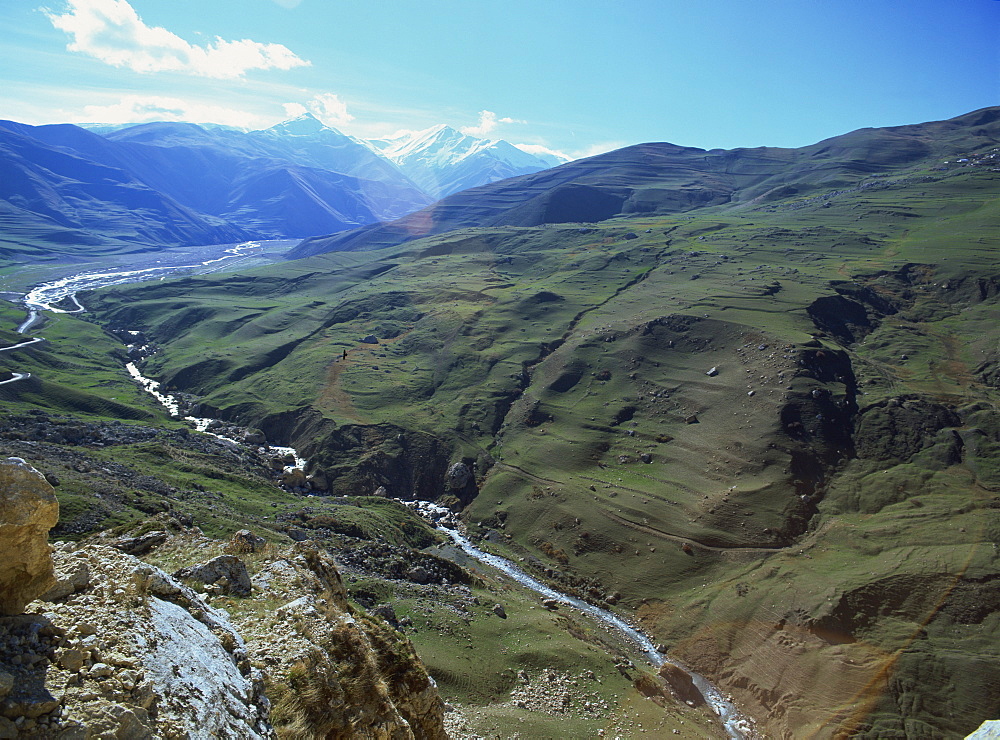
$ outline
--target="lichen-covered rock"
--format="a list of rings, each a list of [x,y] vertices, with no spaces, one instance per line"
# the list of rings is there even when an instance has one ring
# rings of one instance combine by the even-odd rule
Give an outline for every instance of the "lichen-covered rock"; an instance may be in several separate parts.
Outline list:
[[[0,462],[0,615],[16,615],[23,611],[25,605],[55,585],[50,547],[47,541],[47,533],[58,521],[58,505],[53,489],[44,476],[21,459],[12,457]]]

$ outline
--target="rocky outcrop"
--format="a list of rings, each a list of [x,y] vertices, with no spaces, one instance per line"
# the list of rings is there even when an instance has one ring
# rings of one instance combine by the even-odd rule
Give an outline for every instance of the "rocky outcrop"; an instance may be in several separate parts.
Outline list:
[[[300,545],[273,558],[254,577],[255,591],[285,603],[265,616],[250,612],[233,618],[247,638],[252,662],[264,666],[268,693],[274,704],[271,720],[282,737],[315,737],[388,739],[421,738],[446,738],[443,720],[444,706],[436,687],[405,637],[388,626],[351,607],[339,573],[327,553]]]
[[[46,595],[52,602],[32,602],[33,613],[0,622],[0,643],[6,652],[0,660],[13,675],[13,685],[0,706],[0,714],[24,736],[59,737],[179,737],[260,738],[272,736],[261,673],[250,665],[244,641],[224,613],[212,608],[200,596],[159,569],[107,546],[91,545],[80,547],[64,544],[54,551],[58,585]]]
[[[20,616],[0,617],[0,737],[204,737],[235,738],[318,737],[392,740],[445,738],[443,701],[408,640],[381,620],[351,606],[337,568],[327,553],[301,546],[280,549],[270,545],[254,564],[256,572],[246,598],[224,597],[216,587],[205,597],[156,567],[106,545],[62,543],[55,548],[55,587]],[[172,535],[156,552],[170,560],[184,553],[223,549],[226,543],[206,539],[196,528]],[[222,556],[180,572],[219,571],[219,561],[243,563],[233,556]]]
[[[0,463],[0,615],[15,615],[22,612],[25,605],[52,587],[55,582],[47,536],[49,530],[57,524],[59,507],[53,489],[43,475],[19,458],[8,458]]]

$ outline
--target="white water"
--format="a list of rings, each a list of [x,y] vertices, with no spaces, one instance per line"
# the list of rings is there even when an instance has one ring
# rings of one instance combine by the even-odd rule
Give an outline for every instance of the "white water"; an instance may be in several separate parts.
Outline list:
[[[741,716],[732,702],[725,698],[720,691],[702,676],[691,671],[682,665],[666,657],[657,650],[649,637],[611,612],[555,590],[527,574],[511,561],[478,549],[463,535],[456,530],[438,525],[464,552],[480,562],[495,568],[522,585],[546,597],[570,606],[613,628],[642,651],[654,667],[661,667],[665,662],[679,667],[691,676],[693,682],[707,702],[721,719],[729,737],[735,740],[744,740],[752,736],[752,725]]]
[[[130,362],[125,365],[130,375],[143,389],[156,398],[159,403],[167,409],[171,416],[180,419],[180,402],[175,396],[161,391],[161,382],[143,376],[134,363]],[[184,416],[184,420],[192,424],[198,431],[234,444],[243,444],[236,440],[213,432],[208,428],[215,419],[191,416]],[[294,459],[294,464],[285,466],[284,471],[289,472],[295,468],[304,469],[307,461],[299,456],[295,448],[275,445],[268,445],[269,450],[279,456],[292,455]]]
[[[668,662],[686,671],[707,702],[719,716],[730,738],[734,740],[744,740],[752,736],[751,725],[721,693],[706,679],[662,655],[647,636],[611,612],[555,590],[530,576],[509,560],[480,550],[458,531],[447,526],[456,523],[450,512],[429,502],[409,502],[438,523],[439,527],[469,556],[504,573],[513,580],[542,595],[572,607],[615,629],[644,653],[654,667],[659,667]],[[223,256],[191,265],[162,266],[133,270],[117,270],[78,274],[40,285],[27,294],[24,303],[29,312],[27,319],[17,328],[19,334],[31,327],[43,309],[57,313],[77,313],[86,310],[74,295],[79,291],[114,285],[162,278],[177,270],[199,268],[233,258],[243,252],[260,246],[259,242],[249,242],[225,249]],[[180,417],[180,404],[177,398],[161,391],[161,384],[142,375],[133,362],[125,365],[130,375],[175,417]],[[241,443],[207,430],[213,419],[188,416],[184,419],[193,424],[198,430],[234,444]],[[306,463],[293,448],[270,446],[278,454],[292,454],[296,465],[286,467],[286,471],[294,467],[304,468]],[[78,308],[68,310],[52,306],[68,297],[72,299]],[[43,340],[38,338],[4,349],[11,350]],[[25,378],[30,374],[15,373],[8,383]]]

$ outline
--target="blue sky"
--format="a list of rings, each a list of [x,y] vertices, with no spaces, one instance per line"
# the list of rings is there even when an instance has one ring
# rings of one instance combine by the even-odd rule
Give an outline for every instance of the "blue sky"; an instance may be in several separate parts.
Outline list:
[[[0,117],[29,123],[185,120],[264,128],[307,108],[334,127],[360,137],[375,137],[445,123],[479,135],[579,156],[644,141],[665,141],[704,148],[770,145],[800,146],[861,127],[894,125],[946,118],[1000,102],[1000,0],[465,0],[2,0],[0,14]]]

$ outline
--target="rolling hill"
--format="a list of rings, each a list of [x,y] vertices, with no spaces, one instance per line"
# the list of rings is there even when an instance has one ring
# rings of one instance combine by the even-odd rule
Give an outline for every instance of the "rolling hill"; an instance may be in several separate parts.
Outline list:
[[[554,223],[600,221],[620,215],[680,213],[708,206],[749,206],[793,196],[801,196],[851,188],[874,176],[890,174],[906,166],[938,164],[956,151],[971,152],[994,146],[1000,141],[1000,108],[987,108],[945,121],[878,129],[863,129],[797,149],[768,148],[703,150],[662,143],[642,144],[566,164],[552,169],[463,191],[397,221],[307,240],[288,256],[293,259],[329,251],[376,249],[466,226],[532,226]]]
[[[254,429],[302,451],[331,511],[359,496],[432,499],[459,512],[482,545],[517,560],[538,577],[635,620],[676,656],[724,688],[769,737],[961,737],[1000,713],[998,509],[1000,505],[1000,348],[996,319],[1000,289],[1000,109],[991,108],[941,122],[855,132],[800,149],[700,150],[650,143],[456,194],[392,224],[303,243],[304,259],[224,276],[200,276],[93,293],[84,302],[108,332],[139,331],[155,351],[143,361],[143,372],[184,393],[207,415]],[[564,660],[549,649],[552,634],[588,637],[579,625],[557,613],[479,661],[467,661],[466,643],[431,629],[412,638],[446,698],[479,703],[503,729],[515,732],[525,716],[519,708],[474,690],[480,684],[511,688],[517,671]],[[12,410],[118,409],[126,396],[95,372],[87,390],[66,391],[69,361],[41,345],[16,361],[33,379],[0,390]],[[392,592],[394,580],[360,583],[357,593]],[[472,473],[459,481],[447,473],[459,462]],[[558,734],[560,720],[549,717],[539,733]],[[217,526],[200,508],[195,522]]]

